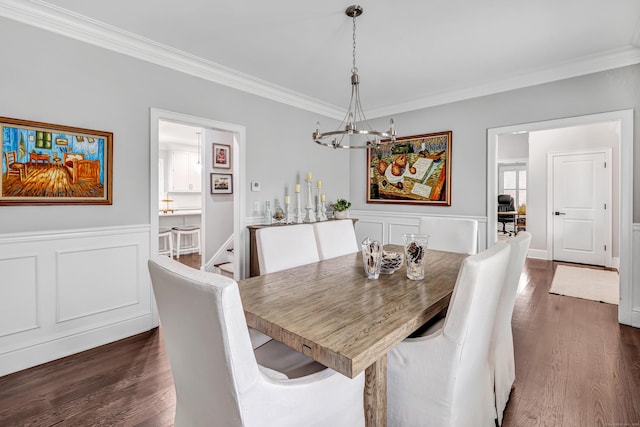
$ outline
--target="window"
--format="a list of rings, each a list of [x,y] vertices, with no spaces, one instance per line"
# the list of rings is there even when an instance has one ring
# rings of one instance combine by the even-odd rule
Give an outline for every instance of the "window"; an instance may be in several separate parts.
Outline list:
[[[499,164],[498,173],[499,194],[509,194],[514,198],[516,208],[523,204],[527,204],[527,167],[526,163],[515,163],[513,164]]]

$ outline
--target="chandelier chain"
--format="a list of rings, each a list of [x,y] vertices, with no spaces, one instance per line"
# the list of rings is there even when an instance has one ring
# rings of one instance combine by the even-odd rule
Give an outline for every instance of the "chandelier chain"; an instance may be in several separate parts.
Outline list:
[[[352,73],[355,73],[354,74],[358,72],[358,70],[356,66],[356,14],[355,10],[352,17],[353,23],[353,33],[352,37],[353,41],[353,52],[352,54],[353,58]]]

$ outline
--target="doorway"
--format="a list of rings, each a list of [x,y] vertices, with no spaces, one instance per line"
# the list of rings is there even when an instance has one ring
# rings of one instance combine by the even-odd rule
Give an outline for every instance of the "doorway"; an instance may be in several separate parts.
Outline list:
[[[632,156],[633,146],[633,109],[583,116],[488,129],[487,150],[487,241],[488,245],[495,243],[497,236],[497,201],[495,196],[498,191],[498,184],[497,180],[498,172],[497,149],[498,139],[501,135],[512,134],[519,132],[532,132],[552,130],[599,123],[612,122],[619,126],[619,151],[617,155],[619,167],[618,178],[620,183],[618,193],[619,206],[618,213],[615,219],[619,225],[619,257],[620,289],[619,322],[625,324],[631,324],[632,320],[631,293],[631,264],[632,208],[633,192],[632,188],[633,174]],[[551,236],[548,232],[542,249],[532,249],[529,253],[529,257],[547,259],[552,251],[547,249],[548,242],[552,241]],[[527,208],[527,222],[528,230],[533,217],[529,218],[532,206],[532,198],[528,196],[529,204]],[[544,222],[551,212],[546,203],[542,203]],[[535,177],[530,177],[532,183]]]
[[[158,194],[159,194],[159,126],[161,122],[170,122],[203,129],[203,135],[200,148],[200,160],[202,164],[202,169],[200,186],[203,194],[209,194],[210,180],[209,166],[213,166],[210,143],[209,139],[204,139],[206,135],[212,135],[218,132],[229,134],[231,139],[229,143],[232,153],[228,173],[233,181],[233,193],[227,195],[232,204],[233,218],[233,262],[235,266],[234,279],[239,280],[247,275],[244,259],[246,251],[244,242],[245,218],[244,193],[245,171],[245,142],[246,130],[244,126],[221,122],[205,118],[152,108],[150,112],[150,247],[150,254],[158,253],[159,245],[158,239],[159,221],[158,213],[160,209]],[[203,220],[201,233],[203,241],[207,235],[207,221]],[[203,219],[206,215],[205,210],[207,206],[203,203]],[[206,259],[203,251],[203,260],[201,264],[205,265]]]

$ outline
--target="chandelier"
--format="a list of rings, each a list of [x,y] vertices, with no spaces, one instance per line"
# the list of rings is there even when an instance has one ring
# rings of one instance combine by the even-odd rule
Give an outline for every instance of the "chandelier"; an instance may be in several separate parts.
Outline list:
[[[394,144],[396,140],[396,132],[392,118],[390,122],[390,127],[388,131],[375,131],[369,124],[365,116],[361,105],[359,89],[360,81],[356,64],[356,17],[362,15],[364,9],[358,5],[352,5],[346,9],[345,14],[353,19],[353,59],[351,73],[351,96],[348,109],[342,121],[335,131],[320,132],[320,125],[318,121],[312,140],[321,145],[336,148],[375,148]],[[348,136],[347,140],[343,144],[344,136]]]

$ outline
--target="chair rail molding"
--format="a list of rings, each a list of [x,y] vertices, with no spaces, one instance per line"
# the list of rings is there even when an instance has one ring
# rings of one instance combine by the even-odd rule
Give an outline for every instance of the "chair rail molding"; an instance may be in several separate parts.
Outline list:
[[[0,234],[0,275],[4,284],[0,289],[0,298],[4,308],[0,312],[0,376],[8,374],[149,330],[158,325],[146,264],[149,257],[149,243],[150,225],[123,226],[6,234]]]

